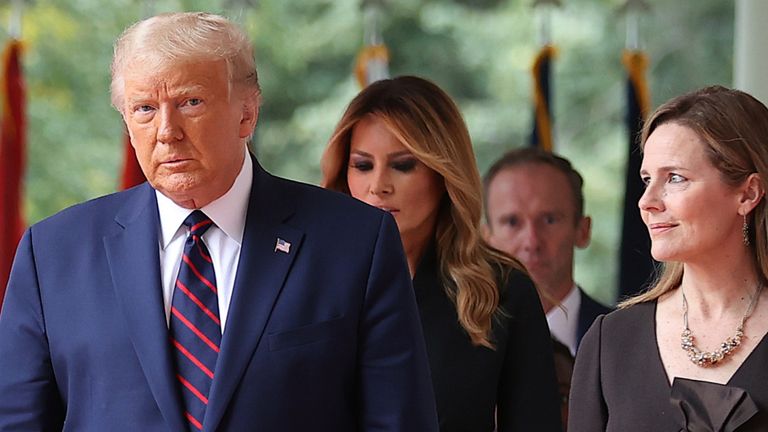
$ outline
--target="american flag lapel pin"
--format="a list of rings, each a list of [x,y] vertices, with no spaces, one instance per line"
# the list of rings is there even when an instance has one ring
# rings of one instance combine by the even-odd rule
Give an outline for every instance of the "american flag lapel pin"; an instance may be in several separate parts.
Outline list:
[[[290,243],[286,241],[281,238],[277,238],[277,239],[274,251],[275,252],[279,251],[287,254],[290,253],[290,249],[291,243]]]

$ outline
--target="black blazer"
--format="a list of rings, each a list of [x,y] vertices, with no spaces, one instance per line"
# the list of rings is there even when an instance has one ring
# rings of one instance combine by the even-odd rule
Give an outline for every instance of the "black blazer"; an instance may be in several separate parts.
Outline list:
[[[498,417],[498,432],[540,432],[561,431],[558,397],[549,331],[537,293],[531,280],[520,271],[513,271],[507,283],[500,287],[502,304],[505,311],[493,324],[493,340],[497,349],[474,346],[459,322],[454,304],[448,297],[440,280],[435,249],[429,248],[418,267],[413,282],[425,338],[441,432],[489,432],[494,430],[496,413]]]

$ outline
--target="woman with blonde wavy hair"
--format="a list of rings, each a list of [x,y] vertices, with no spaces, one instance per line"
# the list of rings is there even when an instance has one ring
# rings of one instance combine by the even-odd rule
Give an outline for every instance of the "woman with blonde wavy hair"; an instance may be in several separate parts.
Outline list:
[[[768,303],[764,287],[768,281],[768,241],[765,193],[768,176],[768,110],[758,99],[740,91],[714,85],[676,97],[659,107],[645,124],[642,136],[643,159],[640,174],[647,187],[638,204],[652,241],[651,254],[664,265],[657,281],[650,290],[621,304],[620,309],[596,320],[583,339],[576,360],[570,399],[569,432],[594,431],[768,431],[768,340]]]
[[[412,277],[429,357],[441,431],[560,431],[561,427],[549,332],[535,288],[518,261],[488,246],[481,237],[482,189],[469,134],[458,108],[448,95],[432,82],[416,77],[405,76],[372,83],[351,101],[332,135],[322,160],[323,186],[352,196],[392,214],[397,222]]]

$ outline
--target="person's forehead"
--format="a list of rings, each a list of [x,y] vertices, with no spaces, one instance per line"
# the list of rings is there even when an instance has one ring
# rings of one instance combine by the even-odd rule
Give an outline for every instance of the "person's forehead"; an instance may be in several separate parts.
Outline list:
[[[227,82],[226,63],[222,60],[200,60],[196,61],[178,61],[159,64],[152,62],[137,62],[126,67],[124,73],[124,80],[127,89],[153,88],[158,86],[171,87],[199,88],[204,89],[219,86]]]
[[[565,173],[550,165],[542,163],[527,163],[502,168],[493,180],[491,184],[497,183],[512,189],[517,190],[538,189],[559,190],[565,188],[566,192],[570,193],[569,181]]]
[[[575,206],[575,200],[567,176],[563,172],[552,166],[540,163],[533,163],[510,166],[503,169],[495,176],[489,187],[489,205],[504,205],[512,207],[517,206],[525,210],[534,210],[538,211],[543,209],[548,211],[569,210]]]
[[[688,127],[670,122],[657,127],[645,143],[641,168],[641,172],[649,172],[660,168],[677,167],[698,168],[712,166],[706,152],[706,146],[698,134]]]

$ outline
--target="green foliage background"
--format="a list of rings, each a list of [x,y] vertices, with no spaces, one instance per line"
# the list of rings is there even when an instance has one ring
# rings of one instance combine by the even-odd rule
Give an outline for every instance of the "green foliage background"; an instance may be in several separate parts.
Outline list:
[[[264,101],[255,138],[256,151],[263,166],[278,175],[314,183],[319,180],[319,161],[324,145],[346,104],[359,90],[351,75],[355,55],[362,45],[362,16],[358,0],[114,0],[106,3],[100,0],[35,0],[25,8],[23,21],[24,59],[29,95],[29,136],[25,212],[31,224],[67,206],[116,190],[122,159],[122,121],[109,102],[109,66],[114,38],[127,26],[150,13],[185,10],[206,10],[226,15],[243,24],[255,41]],[[383,25],[384,38],[392,53],[390,68],[392,75],[415,74],[433,79],[456,99],[464,113],[472,135],[481,172],[504,150],[527,144],[531,121],[531,64],[537,51],[537,14],[529,0],[387,0]],[[606,302],[614,301],[627,138],[624,126],[624,73],[620,61],[625,35],[623,16],[618,13],[620,0],[565,0],[553,17],[553,38],[559,50],[554,68],[555,150],[571,159],[586,179],[587,212],[593,216],[593,241],[589,248],[577,254],[576,280]],[[734,7],[730,0],[654,1],[641,23],[641,36],[652,63],[648,75],[654,106],[679,93],[708,84],[731,84]],[[9,22],[10,8],[7,1],[0,9],[0,22]]]

